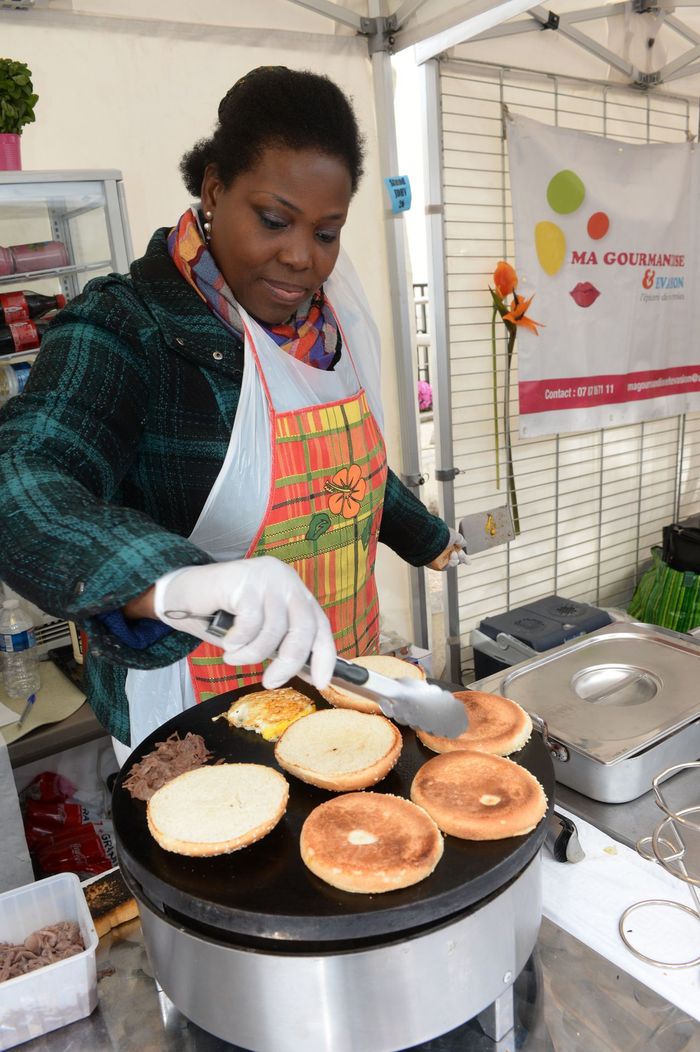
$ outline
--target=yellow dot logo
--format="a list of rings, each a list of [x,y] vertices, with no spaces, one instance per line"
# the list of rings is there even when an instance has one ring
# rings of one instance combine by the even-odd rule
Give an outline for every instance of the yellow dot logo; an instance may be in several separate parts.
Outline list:
[[[566,239],[564,233],[558,225],[550,221],[541,221],[535,225],[535,245],[538,259],[541,267],[548,275],[552,276],[558,272],[564,261],[566,253]]]

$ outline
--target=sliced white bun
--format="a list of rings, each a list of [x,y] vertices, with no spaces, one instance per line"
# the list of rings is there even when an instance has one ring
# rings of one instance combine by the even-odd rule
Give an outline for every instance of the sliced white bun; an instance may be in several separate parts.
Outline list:
[[[275,746],[275,757],[282,768],[305,782],[323,788],[340,792],[365,788],[381,780],[396,764],[402,748],[402,736],[393,723],[382,716],[372,715],[345,709],[325,709],[311,714],[289,726]]]
[[[206,766],[182,774],[163,785],[147,803],[147,819],[150,832],[163,849],[183,855],[205,857],[228,853],[253,843],[271,831],[285,813],[289,791],[288,783],[281,773],[265,765],[240,763]]]
[[[412,663],[389,655],[367,655],[350,659],[351,663],[356,664],[387,677],[395,679],[406,678],[425,679],[425,673],[421,666]],[[352,692],[352,688],[341,688],[334,684],[330,685],[320,692],[325,699],[335,707],[353,709],[366,713],[381,714],[381,709],[378,703]]]
[[[301,830],[300,846],[303,863],[318,877],[334,887],[349,892],[370,894],[381,893],[410,886],[426,878],[434,870],[443,854],[444,840],[436,824],[424,810],[403,798],[384,793],[360,792],[338,796],[316,807],[308,816]]]

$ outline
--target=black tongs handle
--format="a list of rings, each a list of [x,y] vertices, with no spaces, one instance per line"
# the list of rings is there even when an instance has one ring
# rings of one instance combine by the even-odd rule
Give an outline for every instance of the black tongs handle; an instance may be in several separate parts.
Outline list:
[[[337,657],[334,669],[333,676],[352,684],[360,686],[367,682],[370,674],[368,669]],[[228,611],[218,610],[209,620],[208,630],[210,634],[220,638],[226,635],[235,622],[235,616]]]
[[[345,660],[341,658],[336,658],[333,678],[339,678],[349,683],[357,685],[362,685],[366,683],[370,675],[369,670],[361,666]]]
[[[219,610],[209,619],[209,625],[208,630],[210,634],[219,637],[223,637],[232,628],[235,619],[233,614],[227,611]]]

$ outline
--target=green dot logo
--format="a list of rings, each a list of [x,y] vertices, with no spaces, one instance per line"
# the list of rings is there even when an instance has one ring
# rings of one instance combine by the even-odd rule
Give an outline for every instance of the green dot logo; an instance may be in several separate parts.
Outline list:
[[[579,176],[573,171],[566,169],[560,171],[553,176],[547,187],[546,195],[548,204],[555,213],[562,215],[567,215],[577,210],[583,202],[585,197],[585,187]]]

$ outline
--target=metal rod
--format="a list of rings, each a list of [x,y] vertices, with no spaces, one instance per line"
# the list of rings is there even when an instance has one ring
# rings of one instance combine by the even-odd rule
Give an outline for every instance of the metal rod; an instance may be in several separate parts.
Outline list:
[[[404,218],[400,213],[385,217],[385,232],[391,301],[401,440],[402,475],[409,478],[420,478],[420,449],[418,432],[416,384],[414,374],[413,325],[408,293],[407,258]],[[394,110],[393,85],[393,73],[389,53],[378,50],[371,56],[381,173],[383,177],[398,174],[398,156]],[[425,573],[422,568],[410,567],[410,596],[413,640],[419,647],[428,648],[429,642]],[[419,498],[419,485],[409,485],[409,489]]]
[[[452,468],[454,461],[450,352],[445,261],[443,202],[441,176],[442,147],[441,142],[440,74],[438,60],[432,59],[421,67],[423,157],[425,166],[426,215],[426,237],[428,249],[428,275],[430,294],[427,309],[429,320],[428,329],[434,335],[430,349],[436,443],[436,469]],[[461,639],[457,569],[445,570],[443,588],[446,623],[446,662],[445,677],[456,684],[461,682]],[[453,478],[438,477],[438,491],[441,514],[449,524],[457,522]]]

